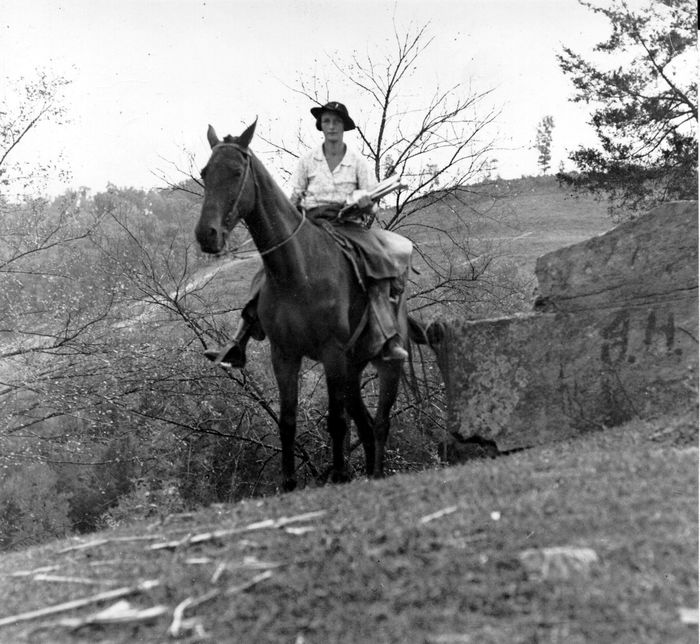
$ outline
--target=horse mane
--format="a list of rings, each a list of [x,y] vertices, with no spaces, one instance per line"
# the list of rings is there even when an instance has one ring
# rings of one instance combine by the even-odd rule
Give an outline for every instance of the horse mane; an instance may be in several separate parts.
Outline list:
[[[255,172],[257,179],[262,181],[265,185],[265,189],[292,210],[296,212],[296,209],[285,193],[260,160],[249,147],[250,158],[255,167]],[[226,135],[223,140],[224,143],[238,143],[240,137],[235,137],[230,135]]]

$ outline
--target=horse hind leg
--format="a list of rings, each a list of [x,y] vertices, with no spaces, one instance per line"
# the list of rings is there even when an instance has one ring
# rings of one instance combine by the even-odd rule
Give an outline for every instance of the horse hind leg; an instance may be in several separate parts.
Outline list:
[[[353,369],[348,375],[346,391],[346,407],[348,412],[355,423],[359,437],[364,449],[366,465],[366,470],[367,476],[372,476],[374,472],[375,456],[375,447],[373,425],[373,420],[362,399],[360,383],[361,374],[361,370]]]
[[[375,361],[379,376],[380,385],[379,398],[374,423],[375,459],[373,474],[374,478],[384,478],[384,471],[386,442],[388,438],[390,423],[390,413],[396,399],[402,370],[402,363],[396,362]]]

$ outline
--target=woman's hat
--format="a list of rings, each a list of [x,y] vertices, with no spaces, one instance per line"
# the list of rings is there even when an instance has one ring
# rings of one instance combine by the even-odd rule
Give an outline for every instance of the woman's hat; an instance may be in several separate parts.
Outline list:
[[[346,107],[341,103],[332,101],[322,106],[311,108],[311,113],[316,119],[316,127],[320,132],[321,128],[321,116],[323,112],[333,112],[340,116],[344,125],[344,131],[347,131],[355,129],[355,124],[349,115]]]

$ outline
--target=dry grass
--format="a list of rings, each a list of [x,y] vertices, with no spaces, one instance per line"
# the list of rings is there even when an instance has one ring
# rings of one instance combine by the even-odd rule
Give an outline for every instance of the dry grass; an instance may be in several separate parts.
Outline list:
[[[212,597],[183,614],[196,619],[185,641],[240,642],[417,642],[553,642],[648,643],[697,641],[697,627],[682,623],[678,609],[697,606],[697,415],[695,411],[673,419],[631,423],[623,427],[507,457],[412,475],[399,475],[380,482],[363,481],[209,509],[192,516],[166,517],[161,521],[57,543],[3,557],[2,617],[153,578],[160,586],[129,598],[139,607],[167,605],[169,613],[146,624],[91,626],[72,631],[53,618],[0,628],[0,642],[166,642],[174,608],[186,598]],[[593,548],[598,558],[585,570],[552,577],[528,570],[520,557],[524,550],[563,546]],[[261,527],[190,545],[185,536],[210,530],[242,528],[258,521],[314,511],[326,513],[283,527]],[[54,564],[52,574],[94,579],[95,586],[11,576],[13,572]],[[149,543],[181,538],[182,544],[174,550],[149,550]],[[65,547],[104,537],[108,542],[65,552]],[[128,534],[153,540],[108,541]],[[70,612],[71,617],[88,615],[90,608]],[[246,590],[239,589],[255,578],[259,582]],[[256,578],[267,567],[271,574]]]

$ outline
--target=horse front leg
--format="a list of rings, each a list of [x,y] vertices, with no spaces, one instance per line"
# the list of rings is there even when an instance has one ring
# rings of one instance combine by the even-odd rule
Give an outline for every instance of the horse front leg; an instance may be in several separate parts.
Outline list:
[[[273,369],[278,386],[280,401],[279,427],[282,455],[282,490],[287,491],[295,490],[297,483],[295,473],[295,464],[294,451],[298,397],[298,375],[302,358],[283,355],[275,345],[271,345],[271,354]]]
[[[361,369],[351,366],[348,374],[346,388],[346,407],[348,412],[355,423],[359,437],[364,448],[366,465],[366,473],[369,478],[373,475],[375,462],[375,447],[373,427],[373,420],[363,401],[361,391]]]

